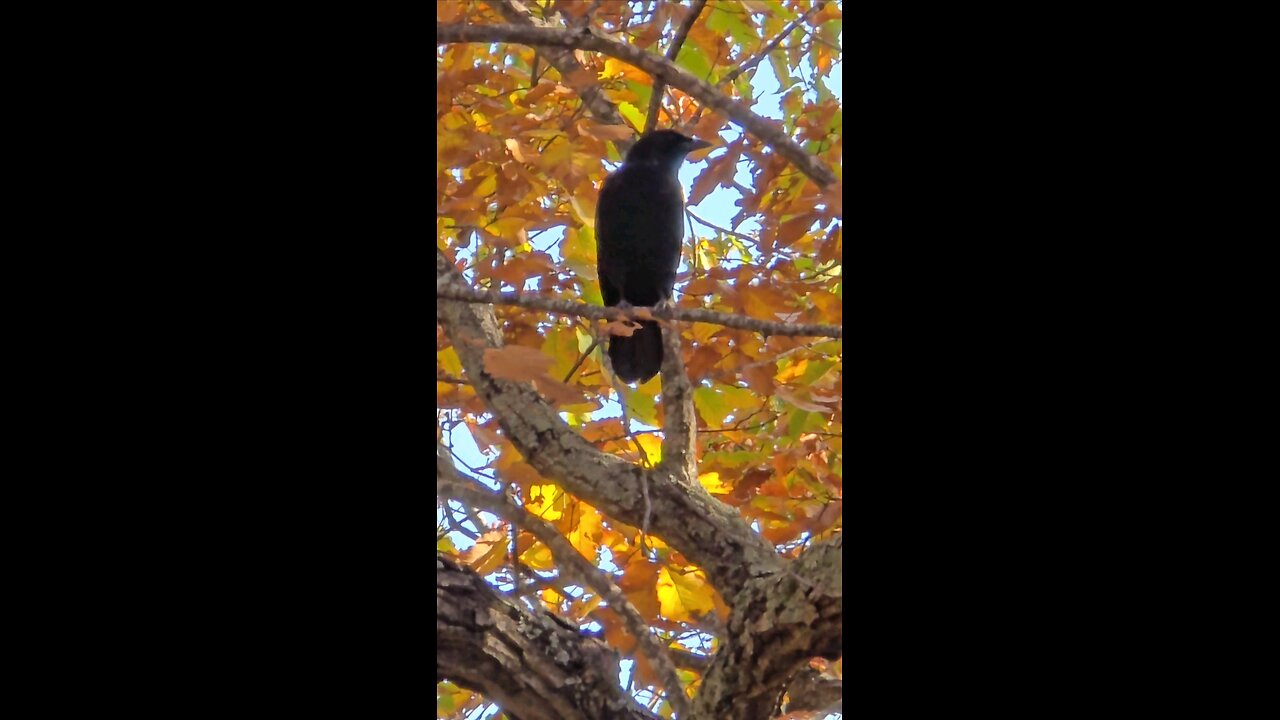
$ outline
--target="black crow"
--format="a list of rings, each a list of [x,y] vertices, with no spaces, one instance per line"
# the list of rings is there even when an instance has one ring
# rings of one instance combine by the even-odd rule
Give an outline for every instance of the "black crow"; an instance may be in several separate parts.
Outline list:
[[[631,148],[622,166],[606,178],[599,195],[595,227],[597,243],[598,273],[604,305],[625,308],[636,306],[653,306],[671,300],[684,234],[684,194],[678,178],[678,170],[689,152],[712,145],[669,130],[659,130],[643,137]],[[608,352],[615,373],[624,383],[645,382],[659,372],[663,355],[661,327],[654,321],[638,321],[642,326],[629,337],[610,336]]]

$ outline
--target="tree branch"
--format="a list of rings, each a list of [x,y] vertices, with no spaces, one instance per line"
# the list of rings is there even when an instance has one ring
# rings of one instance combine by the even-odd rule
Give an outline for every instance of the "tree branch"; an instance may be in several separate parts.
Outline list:
[[[682,358],[682,345],[680,328],[677,324],[665,329],[662,334],[664,349],[661,370],[664,417],[661,465],[684,483],[695,483],[697,475],[696,464],[696,445],[697,423],[694,415],[693,392]]]
[[[628,632],[633,635],[659,675],[665,687],[667,700],[682,717],[688,712],[688,702],[672,661],[664,646],[650,631],[647,623],[617,585],[598,568],[588,561],[553,526],[517,505],[504,495],[478,487],[464,479],[454,470],[445,469],[446,477],[443,483],[446,492],[475,504],[479,508],[511,520],[541,540],[553,553],[562,577],[566,576],[584,586],[594,589],[621,618]]]
[[[604,642],[581,634],[579,630],[539,607],[528,609],[490,586],[478,575],[437,551],[437,620],[436,677],[479,692],[499,704],[512,720],[595,720],[606,718],[625,720],[657,720],[655,716],[628,697],[618,683],[617,657]]]
[[[561,299],[477,289],[455,284],[442,286],[437,284],[437,298],[475,303],[516,306],[552,312],[557,314],[579,316],[599,320],[627,320],[635,318],[636,309],[647,309],[654,318],[708,323],[757,332],[766,335],[842,338],[842,326],[818,324],[803,324],[767,321],[697,308],[669,307],[637,308],[627,311]]]
[[[735,68],[719,81],[718,86],[724,86],[734,81],[737,77],[753,68],[777,48],[783,40],[804,22],[821,10],[826,3],[826,0],[818,0],[803,14],[790,23],[758,53],[751,59]]]
[[[706,0],[694,0],[684,20],[678,29],[674,38],[665,55],[667,61],[674,63],[685,40],[691,28],[706,4]],[[658,114],[666,84],[662,79],[656,79],[652,88],[653,93],[646,118],[645,133],[653,132],[656,128]]]
[[[599,84],[593,81],[581,81],[574,83],[574,87],[593,116],[603,124],[628,127],[614,104],[608,100]],[[510,22],[523,27],[541,27],[541,21],[513,0],[495,0],[494,4],[499,12]],[[541,53],[560,73],[562,78],[566,78],[584,68],[569,49],[548,48]],[[636,142],[631,139],[613,141],[623,155]]]
[[[703,679],[703,685],[694,704],[694,717],[743,718],[767,717],[787,681],[814,656],[837,660],[842,651],[842,534],[838,533],[812,547],[777,574],[752,580],[733,601],[733,612],[724,642]]]
[[[541,398],[532,384],[495,378],[484,371],[484,350],[502,346],[502,336],[492,305],[447,301],[438,302],[437,315],[479,397],[495,415],[508,439],[535,470],[612,517],[637,528],[643,523],[644,505],[640,474],[648,473],[653,511],[652,530],[706,573],[725,599],[733,597],[752,578],[778,571],[787,565],[774,548],[743,521],[737,510],[715,499],[696,483],[683,483],[669,468],[644,469],[596,449],[569,426],[552,406]],[[449,276],[447,288],[466,290],[465,281],[439,249],[437,253],[437,276]]]
[[[712,109],[720,112],[770,146],[822,188],[836,181],[833,172],[786,135],[781,125],[757,115],[746,105],[728,97],[706,82],[679,68],[664,58],[652,55],[636,47],[607,38],[589,27],[570,29],[545,28],[498,24],[476,25],[463,23],[445,24],[437,23],[437,44],[454,42],[515,43],[538,47],[563,47],[597,51],[628,63],[647,72],[655,78],[683,91]]]

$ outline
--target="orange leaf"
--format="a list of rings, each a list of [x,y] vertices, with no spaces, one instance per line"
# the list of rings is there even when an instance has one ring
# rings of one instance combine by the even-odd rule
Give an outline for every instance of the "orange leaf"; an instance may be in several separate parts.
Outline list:
[[[771,287],[763,286],[738,286],[738,293],[745,311],[749,316],[770,321],[778,321],[778,313],[785,313],[789,312],[787,305],[788,299],[783,293]]]
[[[626,337],[632,336],[636,330],[640,329],[641,325],[638,323],[633,323],[625,320],[611,321],[603,329],[611,335]]]
[[[505,531],[495,530],[484,533],[479,542],[464,554],[463,559],[476,573],[482,576],[488,575],[500,567],[506,558],[509,546],[509,536]]]
[[[526,93],[519,103],[527,107],[531,105],[544,96],[554,91],[556,83],[548,81],[542,81],[535,87]]]
[[[539,391],[556,405],[571,405],[583,402],[585,396],[579,389],[562,382],[548,378],[535,378],[535,384]]]
[[[620,125],[608,125],[585,121],[579,124],[579,129],[585,134],[598,140],[604,141],[609,140],[623,140],[632,138],[634,134],[630,128]]]
[[[811,212],[785,222],[780,226],[777,236],[777,244],[784,248],[793,244],[806,233],[808,229],[818,219],[819,213]]]
[[[684,287],[683,292],[686,295],[699,295],[715,293],[720,289],[719,283],[715,280],[709,277],[704,277],[693,280]]]
[[[604,630],[605,639],[610,648],[626,656],[636,649],[637,641],[630,633],[626,631],[621,621],[611,609],[605,608],[599,613]]]
[[[691,383],[697,383],[709,374],[710,370],[721,360],[721,354],[711,347],[701,346],[696,349],[686,363],[686,371]]]
[[[841,225],[837,224],[820,245],[818,253],[818,258],[819,262],[824,264],[831,261],[840,261],[842,258],[842,230]]]
[[[554,360],[536,349],[515,345],[494,349],[486,349],[484,353],[484,367],[486,372],[496,378],[519,381],[527,381],[545,377]]]
[[[748,387],[761,396],[766,397],[773,394],[775,386],[773,377],[772,364],[768,365],[756,365],[742,369],[742,375],[747,383]]]

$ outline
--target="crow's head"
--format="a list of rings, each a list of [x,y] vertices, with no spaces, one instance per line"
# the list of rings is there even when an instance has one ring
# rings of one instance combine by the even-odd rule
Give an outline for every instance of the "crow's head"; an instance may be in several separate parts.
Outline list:
[[[677,168],[689,152],[710,146],[710,143],[690,138],[671,130],[660,130],[644,135],[631,149],[626,158],[626,164],[655,164]]]

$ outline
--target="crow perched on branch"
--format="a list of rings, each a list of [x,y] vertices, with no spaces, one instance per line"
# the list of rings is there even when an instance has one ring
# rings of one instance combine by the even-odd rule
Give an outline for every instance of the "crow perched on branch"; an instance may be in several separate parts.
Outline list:
[[[677,172],[689,152],[712,145],[706,142],[689,138],[670,130],[660,130],[642,137],[630,150],[621,168],[607,177],[600,192],[596,218],[598,273],[604,304],[625,309],[634,306],[652,306],[671,300],[684,234],[684,197]],[[642,327],[629,337],[611,336],[608,351],[615,374],[625,382],[646,382],[659,372],[663,355],[661,327],[655,321],[638,321]]]

